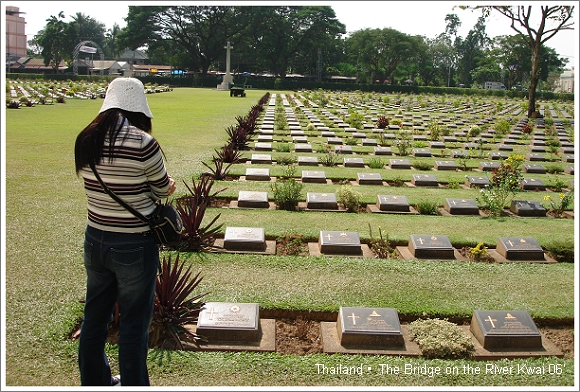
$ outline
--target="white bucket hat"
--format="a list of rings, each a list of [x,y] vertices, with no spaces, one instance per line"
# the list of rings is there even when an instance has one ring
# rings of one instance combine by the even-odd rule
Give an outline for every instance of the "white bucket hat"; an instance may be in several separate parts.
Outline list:
[[[144,87],[141,81],[135,78],[128,78],[120,77],[113,80],[108,86],[105,98],[99,113],[101,113],[112,108],[117,108],[132,112],[139,112],[145,114],[148,118],[153,118],[146,97]]]

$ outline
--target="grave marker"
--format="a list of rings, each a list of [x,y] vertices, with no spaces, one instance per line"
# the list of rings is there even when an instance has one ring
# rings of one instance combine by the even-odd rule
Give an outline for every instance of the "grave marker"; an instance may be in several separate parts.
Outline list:
[[[543,165],[539,164],[524,164],[523,167],[523,172],[528,173],[546,174],[546,169]]]
[[[521,189],[526,190],[541,191],[545,191],[546,187],[544,183],[540,179],[530,178],[526,178],[521,181]]]
[[[530,153],[526,154],[526,160],[531,161],[546,161],[546,159],[544,155],[540,153]]]
[[[490,184],[490,182],[488,177],[476,176],[467,176],[466,179],[466,185],[469,185],[470,188],[476,187],[480,188],[484,188]]]
[[[410,236],[410,240],[408,246],[413,256],[420,258],[453,259],[455,258],[454,249],[447,236],[441,235],[414,234]]]
[[[509,260],[545,260],[544,251],[534,238],[530,237],[500,237],[496,246],[497,253]]]
[[[302,173],[301,179],[303,183],[322,183],[326,184],[327,182],[326,176],[324,171],[309,171],[303,170]]]
[[[379,195],[378,195],[376,204],[380,211],[403,212],[410,212],[410,206],[406,197],[406,196]]]
[[[511,200],[510,211],[519,216],[524,216],[545,217],[547,211],[539,201],[538,201]]]
[[[362,250],[359,235],[357,232],[336,231],[320,231],[319,244],[320,253],[327,254],[361,255],[362,255]]]
[[[403,347],[405,343],[397,311],[392,308],[372,308],[340,307],[336,325],[339,340],[342,346],[370,346],[393,347]]]
[[[359,185],[383,185],[383,182],[382,177],[380,173],[357,173],[357,180],[356,180]]]
[[[268,192],[248,191],[239,191],[238,200],[238,207],[249,208],[269,208],[268,196]]]
[[[224,238],[224,249],[228,250],[251,251],[262,251],[266,250],[266,243],[264,230],[263,228],[241,227],[226,227]]]
[[[497,146],[499,151],[513,151],[513,146],[504,144],[498,144]]]
[[[345,167],[355,167],[364,168],[365,166],[363,158],[344,158],[343,163]]]
[[[452,150],[451,153],[451,157],[454,158],[467,158],[469,155],[467,151],[463,150]]]
[[[410,161],[407,159],[390,159],[389,162],[391,169],[410,169],[411,167]]]
[[[457,170],[457,166],[455,162],[453,161],[435,161],[435,165],[434,166],[436,170],[449,170],[453,171]]]
[[[252,154],[251,159],[251,163],[254,164],[272,164],[272,158],[270,154]]]
[[[247,168],[246,171],[245,176],[246,180],[263,181],[269,181],[271,180],[270,173],[268,168]]]
[[[479,215],[479,209],[474,199],[445,198],[444,209],[448,211],[451,215]]]
[[[300,156],[297,158],[297,162],[299,166],[318,166],[318,157],[314,156]]]
[[[412,155],[416,157],[431,157],[432,155],[430,149],[424,148],[414,148],[412,151]]]
[[[492,160],[504,160],[508,158],[508,156],[505,152],[501,151],[492,151],[494,152],[490,152],[489,155]]]
[[[434,175],[420,174],[413,174],[412,176],[411,183],[416,186],[433,186],[437,187],[438,186],[438,182],[435,176]]]
[[[254,145],[255,150],[258,151],[272,151],[272,143],[256,142]]]
[[[322,193],[308,192],[306,197],[307,201],[307,208],[310,209],[334,210],[338,210],[337,198],[335,193]]]
[[[491,171],[499,169],[500,165],[498,162],[480,162],[479,165],[480,170],[485,171]]]
[[[198,334],[207,338],[209,343],[216,342],[257,342],[260,338],[259,315],[259,305],[256,303],[237,303],[209,302],[204,304],[199,314],[196,331]]]
[[[375,147],[374,150],[374,154],[377,155],[392,155],[392,151],[391,147]]]
[[[297,153],[309,153],[313,151],[312,146],[311,144],[307,143],[296,143],[294,147],[294,151]]]
[[[334,151],[338,154],[351,154],[353,153],[352,146],[348,145],[336,145]]]
[[[486,350],[493,351],[526,351],[543,350],[542,341],[542,336],[531,317],[527,311],[514,310],[504,311],[489,311],[477,310],[473,313],[470,330],[474,336]]]

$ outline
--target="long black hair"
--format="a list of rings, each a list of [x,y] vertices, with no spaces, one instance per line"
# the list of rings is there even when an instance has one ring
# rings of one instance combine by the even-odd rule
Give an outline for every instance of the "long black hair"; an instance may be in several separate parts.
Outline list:
[[[109,156],[112,160],[114,146],[125,121],[126,118],[130,124],[150,134],[152,129],[151,119],[144,114],[139,112],[131,112],[116,108],[112,108],[101,113],[86,127],[81,131],[77,137],[75,144],[75,165],[77,176],[85,166],[90,166],[91,163],[96,164],[100,163],[103,156],[105,140],[109,142]]]

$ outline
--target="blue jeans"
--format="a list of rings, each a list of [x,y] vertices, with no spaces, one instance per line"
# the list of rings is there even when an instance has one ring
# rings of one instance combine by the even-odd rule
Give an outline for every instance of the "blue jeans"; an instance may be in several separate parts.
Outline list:
[[[122,386],[150,386],[147,365],[148,343],[148,331],[152,318],[156,279],[159,263],[159,248],[151,235],[109,232],[100,230],[87,226],[84,245],[84,262],[87,274],[86,300],[79,344],[79,365],[82,386],[102,386],[111,385],[111,370],[104,350],[108,332],[108,324],[112,319],[113,311],[117,300],[119,304],[119,363]]]

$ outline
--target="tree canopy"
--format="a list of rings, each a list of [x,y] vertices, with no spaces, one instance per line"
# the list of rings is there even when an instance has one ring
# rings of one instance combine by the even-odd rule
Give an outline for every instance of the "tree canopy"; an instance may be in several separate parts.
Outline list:
[[[511,28],[521,37],[531,50],[531,62],[529,94],[528,117],[531,117],[536,110],[535,100],[537,84],[541,77],[541,71],[540,62],[542,45],[559,32],[573,28],[572,16],[574,10],[574,6],[540,6],[496,6],[474,7],[481,8],[483,17],[487,17],[493,10],[510,19]],[[533,12],[539,8],[540,10],[538,17],[533,18],[538,14]]]

